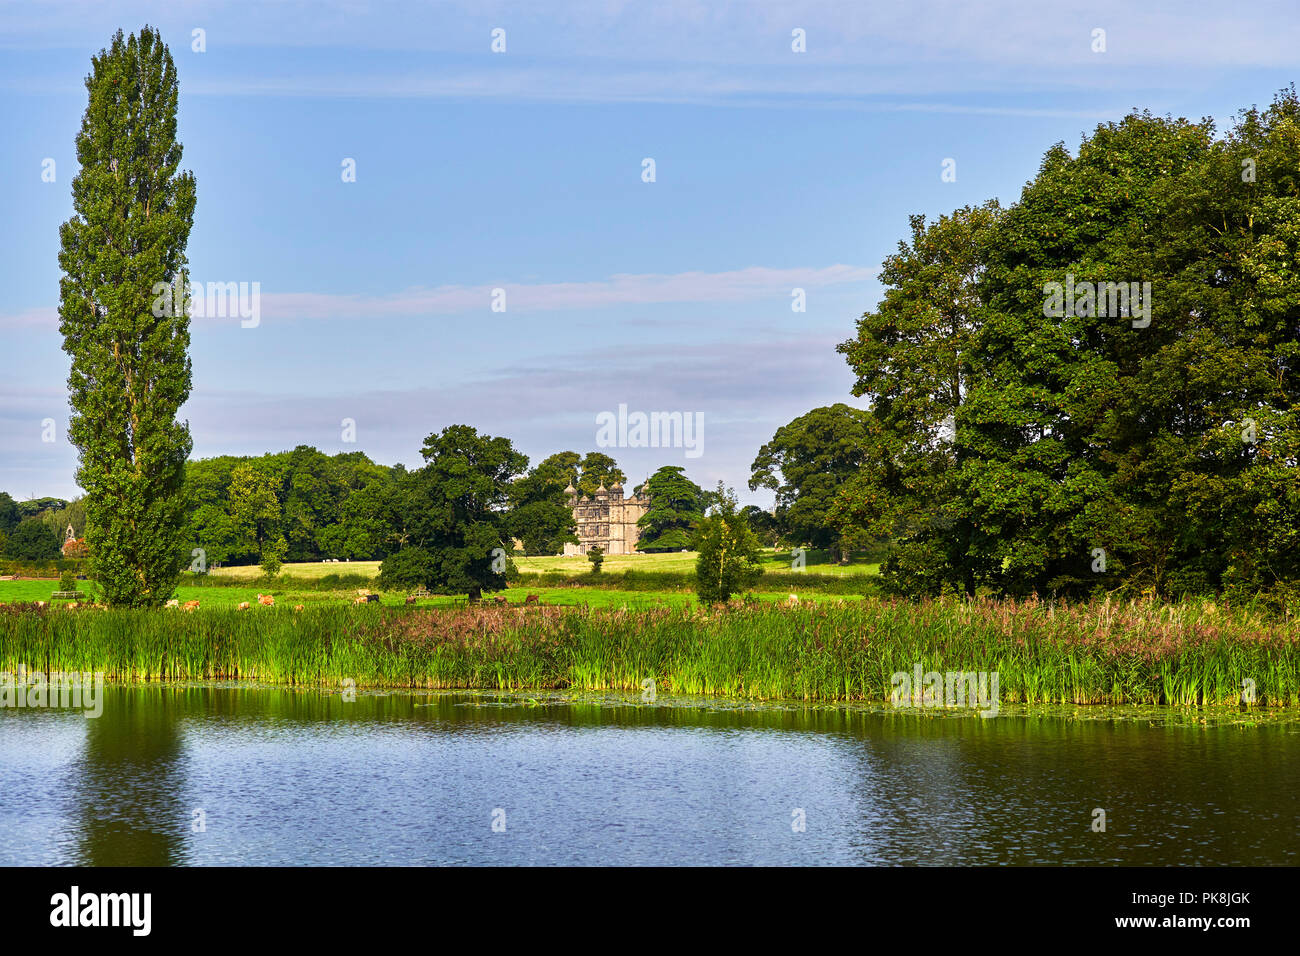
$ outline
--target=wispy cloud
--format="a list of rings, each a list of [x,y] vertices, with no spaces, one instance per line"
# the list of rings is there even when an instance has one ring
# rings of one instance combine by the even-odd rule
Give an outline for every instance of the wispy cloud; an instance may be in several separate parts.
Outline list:
[[[741,486],[757,449],[783,424],[812,407],[844,400],[853,378],[828,337],[787,338],[767,342],[646,345],[635,350],[608,348],[576,350],[533,365],[515,361],[475,376],[472,382],[450,379],[425,387],[383,390],[361,385],[355,390],[323,389],[318,392],[269,393],[256,390],[206,390],[195,395],[182,414],[191,421],[197,458],[220,454],[259,454],[308,442],[328,452],[361,449],[380,462],[419,465],[418,449],[425,436],[453,423],[468,423],[490,434],[507,436],[535,460],[560,449],[594,450],[597,414],[626,403],[631,409],[699,411],[704,415],[706,439],[702,458],[686,460],[679,449],[609,449],[630,475],[641,477],[663,464],[685,464],[695,481],[710,485],[720,478]],[[357,445],[340,444],[340,422],[346,417],[356,422]]]
[[[877,269],[840,264],[825,267],[777,269],[757,266],[725,272],[689,272],[674,274],[618,274],[600,281],[533,284],[502,282],[495,285],[418,287],[385,296],[291,292],[285,293],[263,292],[261,299],[261,319],[310,320],[396,318],[440,314],[457,314],[490,309],[495,290],[504,288],[508,312],[575,310],[651,304],[741,302],[776,296],[789,298],[792,288],[812,289],[874,281]],[[29,308],[0,318],[0,328],[50,327],[58,323],[56,308]]]
[[[237,96],[444,98],[571,102],[635,102],[904,109],[925,97],[975,93],[1040,94],[1046,90],[1107,91],[1118,96],[1144,86],[1178,88],[1207,70],[1293,67],[1294,38],[1282,25],[1295,15],[1292,3],[1269,0],[1228,8],[1203,0],[1132,5],[1131,0],[1071,0],[1046,6],[1039,0],[919,0],[893,5],[807,0],[782,2],[603,4],[582,0],[557,0],[543,4],[481,0],[368,4],[340,0],[313,3],[151,2],[124,4],[53,0],[40,5],[11,3],[0,6],[0,47],[32,51],[46,45],[65,49],[96,50],[114,28],[152,21],[187,58],[186,94]],[[75,78],[43,76],[23,68],[0,78],[9,88],[80,90]],[[334,50],[327,72],[307,68],[294,50]],[[210,60],[187,56],[191,31],[206,28]],[[490,29],[507,30],[508,53],[490,53]],[[1092,30],[1106,30],[1108,48],[1102,56],[1092,50]],[[805,30],[806,53],[791,52],[791,30]],[[947,111],[962,104],[930,103],[927,109]],[[1083,108],[1086,116],[1110,110],[1095,104]]]
[[[0,316],[0,329],[6,329],[15,330],[29,328],[47,328],[57,327],[59,322],[58,311],[55,306],[30,308],[6,314]]]
[[[933,73],[920,80],[893,70],[852,71],[840,69],[784,72],[772,67],[748,71],[664,67],[610,72],[561,69],[540,65],[532,69],[435,75],[427,73],[263,76],[244,74],[199,80],[186,86],[188,95],[224,97],[279,97],[341,99],[418,99],[591,104],[658,104],[715,106],[757,109],[787,108],[846,110],[861,112],[913,112],[1021,117],[1053,117],[1098,120],[1121,117],[1131,105],[1120,98],[1119,89],[1127,90],[1132,76],[1109,74],[1107,84],[1118,89],[1106,95],[1110,102],[1078,107],[1041,107],[1004,103],[966,104],[917,98],[965,92],[976,86],[986,93],[1015,94],[1019,83],[966,74],[965,84]]]
[[[287,392],[213,387],[197,390],[179,416],[191,423],[195,458],[285,450],[306,442],[329,452],[361,449],[379,462],[419,465],[418,449],[425,436],[453,423],[467,423],[491,434],[507,436],[535,460],[560,449],[594,450],[597,414],[625,403],[632,409],[699,411],[704,415],[706,441],[702,458],[685,460],[678,449],[610,449],[629,474],[642,477],[664,463],[685,464],[696,482],[742,484],[756,449],[783,423],[815,406],[843,400],[853,379],[829,337],[803,336],[766,342],[648,345],[634,350],[614,348],[580,349],[532,365],[517,361],[489,370],[470,381],[439,378],[441,384],[415,388],[381,389],[359,382],[352,387]],[[77,455],[64,436],[68,413],[63,390],[52,386],[29,389],[0,388],[0,488],[19,494],[78,494],[71,480]],[[356,421],[357,445],[342,444],[340,424],[345,417]],[[57,442],[42,441],[46,416],[56,420]]]

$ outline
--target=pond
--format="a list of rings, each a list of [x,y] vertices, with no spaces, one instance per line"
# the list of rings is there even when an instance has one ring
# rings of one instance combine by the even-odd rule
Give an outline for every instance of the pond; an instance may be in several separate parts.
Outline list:
[[[997,717],[873,708],[605,696],[424,692],[334,693],[241,685],[108,685],[97,719],[69,709],[0,709],[0,864],[162,865],[719,864],[812,865],[1130,864],[1147,865],[1295,864],[1300,861],[1297,827],[1300,732],[1298,716],[1103,708],[1003,709]]]

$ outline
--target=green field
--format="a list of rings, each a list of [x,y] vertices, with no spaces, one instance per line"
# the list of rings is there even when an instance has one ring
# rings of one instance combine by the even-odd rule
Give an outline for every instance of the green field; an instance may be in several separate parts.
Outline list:
[[[627,570],[656,572],[693,573],[697,556],[696,552],[675,552],[669,553],[608,556],[603,561],[603,572],[620,573]],[[317,580],[330,574],[376,576],[381,562],[375,561],[286,563],[281,572],[290,577]],[[572,574],[586,574],[592,567],[586,556],[572,556],[514,557],[513,561],[521,572],[532,573],[558,572]],[[818,574],[845,575],[875,575],[880,565],[858,558],[846,566],[831,562],[826,552],[810,550],[806,556],[806,570]],[[763,566],[765,570],[789,572],[791,568],[790,552],[768,549],[763,552]],[[260,576],[261,569],[254,565],[213,569],[213,576],[253,580]]]
[[[547,605],[637,609],[663,607],[678,608],[695,604],[695,597],[687,582],[694,571],[695,552],[607,557],[603,565],[604,585],[550,578],[543,582],[518,581],[503,592],[485,595],[486,602],[502,596],[511,604],[522,603],[530,593]],[[199,600],[203,608],[232,608],[244,602],[255,605],[259,593],[273,595],[278,606],[349,604],[357,597],[357,585],[313,586],[330,575],[359,576],[373,583],[379,561],[286,563],[278,580],[269,586],[261,578],[261,570],[256,565],[213,569],[213,584],[190,585],[186,574],[174,595],[179,601]],[[761,577],[753,596],[764,602],[787,600],[792,587],[799,587],[800,601],[857,600],[861,595],[817,592],[818,582],[825,583],[826,577],[847,578],[876,575],[879,565],[862,560],[846,565],[831,564],[825,552],[808,552],[806,588],[802,578],[770,583],[765,587]],[[513,560],[524,574],[587,575],[591,569],[586,557],[517,557]],[[0,602],[49,601],[58,587],[57,579],[24,579],[0,582]],[[763,566],[766,573],[791,575],[789,552],[764,551]],[[620,588],[617,577],[628,571],[664,576],[663,586],[642,580],[636,590]],[[417,600],[418,606],[447,607],[467,604],[465,596],[438,596]],[[405,592],[380,592],[382,605],[405,604]],[[92,582],[78,582],[83,591],[93,595],[97,592]]]
[[[377,561],[340,562],[313,562],[285,563],[281,571],[284,575],[303,579],[318,580],[329,575],[359,575],[374,579],[377,575],[381,563]],[[229,578],[252,581],[261,577],[262,571],[258,565],[238,566],[214,568],[210,573],[215,577]]]
[[[696,552],[675,552],[669,553],[606,556],[601,569],[609,574],[627,571],[694,573],[697,556]],[[517,557],[513,559],[521,572],[561,572],[580,574],[590,571],[590,563],[586,556]],[[806,571],[817,574],[848,575],[873,575],[878,573],[879,565],[859,558],[846,566],[831,562],[826,552],[809,550],[806,555]],[[765,571],[792,571],[790,551],[766,549],[763,553],[762,565]]]
[[[661,607],[678,608],[696,604],[693,592],[678,590],[625,590],[576,586],[558,587],[533,587],[521,586],[484,597],[488,604],[496,597],[504,597],[509,604],[523,604],[529,594],[536,595],[541,603],[552,606],[645,609]],[[199,600],[201,608],[234,608],[244,602],[250,603],[252,611],[265,611],[257,605],[258,594],[271,594],[279,608],[296,606],[315,607],[352,603],[357,596],[355,588],[334,590],[296,590],[292,588],[257,586],[180,586],[174,594],[179,601]],[[57,581],[40,579],[0,582],[0,603],[49,601],[57,586]],[[466,597],[436,595],[415,601],[419,607],[453,607],[467,605]],[[857,600],[858,595],[838,595],[804,592],[798,597],[801,602]],[[390,606],[405,605],[406,594],[399,592],[380,592],[380,604]],[[758,591],[753,596],[763,602],[788,601],[788,592]],[[81,581],[83,592],[94,594],[94,586]]]

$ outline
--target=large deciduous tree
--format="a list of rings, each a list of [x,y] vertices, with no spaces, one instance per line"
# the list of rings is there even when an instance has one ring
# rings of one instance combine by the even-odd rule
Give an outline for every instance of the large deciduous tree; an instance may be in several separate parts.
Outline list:
[[[461,593],[476,601],[483,591],[504,589],[509,564],[504,540],[510,480],[528,467],[527,457],[515,451],[509,439],[482,435],[468,425],[454,425],[426,438],[421,452],[426,464],[404,478],[403,523],[408,530],[406,547],[385,559],[379,575],[384,586],[421,586],[444,593]]]
[[[622,484],[626,479],[625,473],[619,468],[614,458],[599,452],[589,452],[583,458],[578,467],[579,472],[576,483],[579,495],[594,496],[601,485],[609,489],[614,483]],[[568,455],[573,453],[563,453]]]
[[[893,549],[882,570],[888,584],[908,592],[935,592],[952,585],[972,592],[976,583],[971,567],[980,560],[954,486],[953,471],[957,464],[956,417],[970,390],[972,351],[979,321],[980,291],[988,238],[1003,211],[994,201],[979,207],[966,206],[929,223],[923,215],[910,218],[911,238],[885,260],[880,277],[887,289],[881,303],[858,320],[856,337],[838,346],[856,375],[853,393],[871,401],[872,421],[868,423],[863,468],[841,488],[829,513],[830,522],[845,535],[892,539]]]
[[[0,533],[8,533],[21,521],[21,514],[17,504],[8,493],[0,492]]]
[[[60,555],[60,538],[38,518],[29,518],[19,523],[9,534],[5,542],[5,553],[8,557],[32,561],[44,561],[57,559]]]
[[[1300,232],[1300,103],[1293,88],[1282,92],[1268,109],[1243,111],[1224,137],[1211,124],[1135,113],[1097,128],[1072,154],[1059,144],[1048,151],[1037,174],[1007,211],[963,210],[934,226],[913,222],[913,241],[885,266],[886,299],[864,318],[856,340],[841,346],[858,376],[857,393],[870,397],[880,432],[866,466],[838,499],[836,521],[903,527],[885,570],[908,591],[932,591],[948,586],[1016,594],[1086,594],[1100,589],[1172,595],[1237,588],[1296,604],[1300,579]]]
[[[841,403],[832,406],[814,409],[778,429],[772,439],[762,446],[751,466],[750,490],[764,487],[776,491],[775,521],[784,535],[795,542],[818,548],[837,547],[847,559],[847,542],[830,520],[829,512],[840,490],[866,463],[867,442],[872,421],[870,413]]]
[[[577,543],[574,518],[565,490],[575,479],[580,460],[577,452],[565,451],[550,456],[512,483],[510,491],[510,512],[507,524],[509,533],[521,541],[527,555],[553,555],[561,552],[566,542]]]
[[[1004,216],[987,248],[983,319],[976,346],[978,376],[958,415],[956,478],[977,538],[987,543],[987,561],[975,572],[999,592],[1080,593],[1126,585],[1165,592],[1174,568],[1208,586],[1216,575],[1205,562],[1205,527],[1177,504],[1179,482],[1198,471],[1204,437],[1239,410],[1233,377],[1246,371],[1239,318],[1228,306],[1219,260],[1199,215],[1192,214],[1186,198],[1204,184],[1205,164],[1216,148],[1207,125],[1133,114],[1116,123],[1102,124],[1072,155],[1059,145],[1048,152],[1038,175]],[[1129,291],[1127,309],[1117,293]]]
[[[80,169],[72,184],[74,216],[61,227],[61,330],[71,362],[69,383],[72,417],[68,436],[79,451],[78,483],[86,490],[87,537],[97,578],[110,605],[159,606],[172,594],[184,560],[184,465],[191,449],[188,427],[175,419],[191,388],[186,295],[160,296],[161,287],[184,287],[187,243],[193,219],[196,193],[193,175],[178,171],[183,148],[176,138],[178,84],[172,57],[157,32],[147,27],[137,36],[114,35],[110,47],[94,57],[85,84],[90,97],[76,142]]]
[[[244,464],[235,468],[232,472],[229,490],[230,522],[234,540],[241,553],[255,555],[259,561],[277,550],[283,538],[282,529],[283,517],[273,478],[262,470],[250,464]]]

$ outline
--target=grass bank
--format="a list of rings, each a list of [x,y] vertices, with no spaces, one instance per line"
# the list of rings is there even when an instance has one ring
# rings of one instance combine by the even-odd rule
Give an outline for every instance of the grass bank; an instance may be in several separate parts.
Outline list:
[[[349,678],[361,686],[509,689],[639,690],[652,677],[658,692],[775,699],[887,701],[895,671],[980,671],[999,674],[1001,703],[1205,705],[1234,703],[1248,679],[1260,706],[1300,705],[1300,627],[1206,604],[1165,605],[1154,603],[1059,605],[1031,602],[892,601],[872,598],[812,605],[637,610],[485,607],[450,609],[318,606],[299,613],[277,608],[245,613],[216,609],[189,614],[160,611],[21,612],[0,608],[0,670],[103,671],[109,678],[146,680],[251,679],[280,683],[336,686]]]

